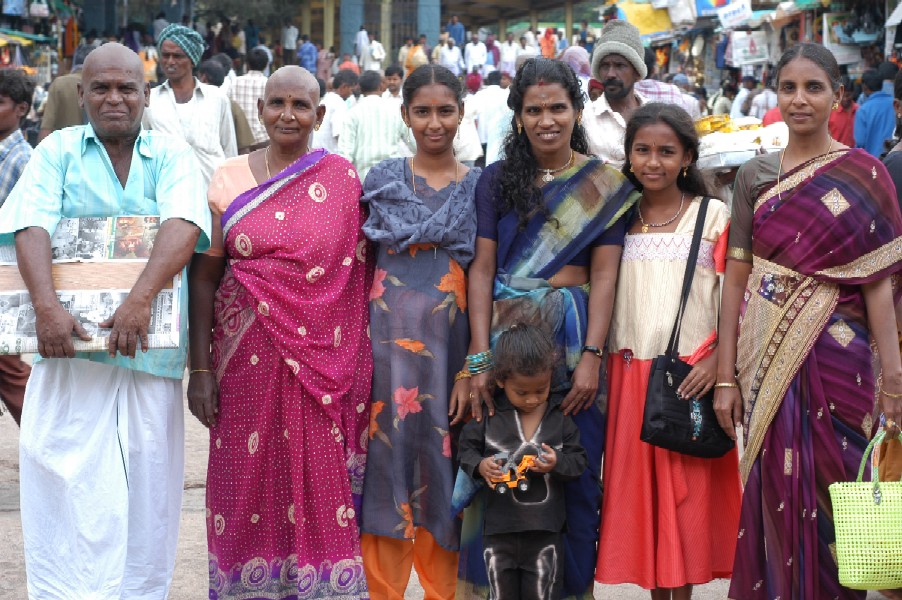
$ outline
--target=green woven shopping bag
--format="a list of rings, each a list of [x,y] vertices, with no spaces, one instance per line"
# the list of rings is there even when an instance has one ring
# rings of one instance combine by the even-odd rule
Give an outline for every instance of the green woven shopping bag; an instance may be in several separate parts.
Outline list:
[[[875,446],[881,444],[886,432],[881,429],[868,446],[862,459],[856,482],[837,482],[829,485],[836,535],[836,550],[840,583],[848,588],[863,590],[890,589],[902,587],[902,482],[880,482],[878,473],[874,470],[872,482],[862,482],[864,469]]]

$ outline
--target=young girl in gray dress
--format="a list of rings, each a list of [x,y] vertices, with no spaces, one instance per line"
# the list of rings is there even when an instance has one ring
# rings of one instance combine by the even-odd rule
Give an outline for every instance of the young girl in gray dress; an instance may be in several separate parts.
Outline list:
[[[460,525],[450,510],[456,463],[456,426],[468,408],[469,383],[462,370],[469,341],[466,282],[466,270],[473,258],[476,229],[474,192],[479,170],[465,167],[454,157],[453,142],[463,115],[462,87],[450,71],[438,65],[425,65],[415,70],[404,82],[402,116],[417,144],[417,153],[411,158],[387,159],[372,169],[365,180],[363,201],[369,205],[370,214],[363,231],[375,245],[377,269],[370,297],[370,329],[374,359],[373,401],[361,521],[363,556],[370,592],[373,597],[403,597],[411,567],[415,564],[427,598],[454,598]]]

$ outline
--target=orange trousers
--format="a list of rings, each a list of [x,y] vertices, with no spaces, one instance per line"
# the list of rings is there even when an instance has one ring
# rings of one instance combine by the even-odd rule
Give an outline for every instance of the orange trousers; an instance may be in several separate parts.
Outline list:
[[[361,545],[363,560],[370,596],[374,600],[403,600],[410,576],[411,568],[415,568],[424,592],[424,600],[453,600],[455,595],[458,561],[458,553],[446,550],[437,544],[430,532],[418,526],[414,540],[406,540],[370,534],[361,534]]]

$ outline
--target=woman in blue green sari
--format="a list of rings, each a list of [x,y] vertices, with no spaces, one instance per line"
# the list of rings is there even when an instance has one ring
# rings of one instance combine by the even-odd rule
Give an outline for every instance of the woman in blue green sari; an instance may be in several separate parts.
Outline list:
[[[474,418],[482,419],[482,404],[493,415],[491,372],[485,358],[499,334],[517,322],[542,323],[554,333],[560,357],[552,382],[552,391],[565,394],[562,406],[580,428],[580,438],[589,458],[589,468],[581,478],[567,484],[564,587],[566,596],[592,598],[600,500],[599,474],[604,443],[604,379],[602,353],[612,312],[614,294],[626,223],[625,215],[638,196],[622,173],[587,155],[588,144],[581,120],[584,99],[577,77],[566,63],[544,59],[529,59],[521,66],[510,89],[508,105],[514,112],[511,132],[505,142],[505,160],[485,168],[476,188],[477,224],[476,254],[469,271],[470,342],[471,400]],[[485,598],[489,594],[481,547],[481,508],[476,502],[465,511],[459,567],[458,598]]]

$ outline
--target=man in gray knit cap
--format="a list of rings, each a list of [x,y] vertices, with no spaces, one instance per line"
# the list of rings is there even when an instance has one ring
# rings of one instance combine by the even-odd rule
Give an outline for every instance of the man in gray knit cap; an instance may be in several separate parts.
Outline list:
[[[644,50],[638,28],[623,20],[612,20],[604,26],[595,47],[592,59],[591,70],[593,77],[603,83],[605,92],[593,102],[583,122],[588,134],[590,151],[619,169],[625,161],[624,144],[626,124],[635,110],[648,101],[634,90],[634,84],[646,76],[647,68],[644,62]]]

